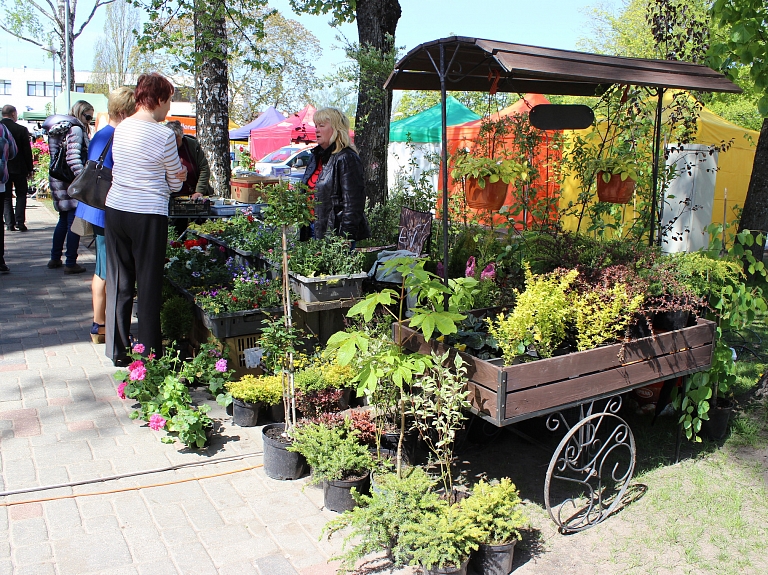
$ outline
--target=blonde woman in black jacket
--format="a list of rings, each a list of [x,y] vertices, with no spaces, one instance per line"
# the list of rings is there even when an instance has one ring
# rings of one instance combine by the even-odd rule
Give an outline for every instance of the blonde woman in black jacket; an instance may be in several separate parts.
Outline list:
[[[316,200],[315,211],[314,234],[315,239],[322,239],[328,234],[335,234],[356,241],[370,237],[370,229],[364,213],[365,201],[363,166],[349,135],[349,121],[341,111],[335,108],[322,108],[313,114],[318,144],[312,151],[312,157],[301,182],[308,185]]]

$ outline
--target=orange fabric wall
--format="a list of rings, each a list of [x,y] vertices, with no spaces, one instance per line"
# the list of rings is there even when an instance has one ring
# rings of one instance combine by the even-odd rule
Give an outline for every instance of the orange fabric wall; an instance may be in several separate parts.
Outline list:
[[[540,171],[539,178],[532,181],[533,187],[540,188],[539,197],[555,198],[559,193],[559,186],[553,181],[552,167],[560,164],[561,152],[552,148],[546,143],[540,147],[540,151],[534,159],[534,163]],[[449,156],[454,154],[459,147],[471,150],[476,146],[482,120],[475,120],[468,123],[447,127]],[[544,96],[536,94],[526,94],[521,100],[497,113],[491,115],[491,120],[496,120],[501,117],[525,113],[538,104],[549,104],[548,100]],[[467,207],[470,216],[474,216],[484,224],[502,224],[508,221],[506,215],[494,214],[490,221],[486,212],[482,213]],[[464,195],[462,182],[454,182],[450,175],[449,165],[449,196]],[[514,209],[513,203],[516,197],[515,190],[511,185],[507,192],[507,197],[504,205]],[[443,187],[442,176],[440,176],[438,186],[440,191],[437,202],[438,214],[442,208],[442,191]],[[523,228],[523,212],[514,217],[518,228]],[[513,149],[515,145],[511,136],[504,140],[507,149]],[[532,215],[528,214],[526,220],[528,227],[536,223]],[[545,132],[548,138],[552,136],[553,132]]]

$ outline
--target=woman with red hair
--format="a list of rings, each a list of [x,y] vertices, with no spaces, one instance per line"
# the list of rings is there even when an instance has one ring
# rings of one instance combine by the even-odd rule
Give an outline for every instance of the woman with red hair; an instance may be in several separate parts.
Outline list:
[[[117,367],[127,365],[127,354],[130,350],[130,329],[134,287],[138,287],[139,309],[138,342],[143,345],[145,354],[162,352],[162,339],[160,325],[161,292],[168,226],[168,205],[170,194],[179,190],[186,176],[178,155],[175,136],[171,130],[160,123],[166,119],[174,90],[172,84],[159,73],[140,75],[135,92],[136,112],[115,128],[112,150],[114,163],[112,185],[106,200],[105,219],[105,234],[107,261],[106,353]]]

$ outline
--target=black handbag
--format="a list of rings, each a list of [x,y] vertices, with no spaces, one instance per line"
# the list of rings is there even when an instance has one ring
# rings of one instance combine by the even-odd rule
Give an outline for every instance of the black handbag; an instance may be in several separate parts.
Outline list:
[[[98,161],[88,160],[84,168],[67,189],[67,194],[72,198],[82,202],[92,207],[104,210],[107,196],[112,184],[112,169],[103,166],[106,155],[111,149],[114,133],[100,154]]]
[[[75,178],[74,174],[71,169],[66,160],[66,145],[63,139],[62,141],[63,145],[60,146],[53,157],[50,163],[49,172],[50,177],[67,183],[72,182]]]

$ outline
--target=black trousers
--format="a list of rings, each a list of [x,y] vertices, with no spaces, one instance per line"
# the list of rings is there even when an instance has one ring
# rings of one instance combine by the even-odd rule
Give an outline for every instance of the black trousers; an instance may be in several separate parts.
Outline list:
[[[5,227],[2,225],[0,225],[0,264],[5,264],[4,255],[4,243]],[[0,192],[0,206],[4,205],[4,201],[6,192]]]
[[[160,324],[161,295],[168,230],[168,217],[159,215],[124,212],[107,207],[105,211],[105,234],[107,261],[106,288],[107,292],[106,315],[106,355],[114,360],[124,358],[130,347],[129,333],[131,320],[134,286],[138,287],[138,342],[145,346],[145,355],[153,351],[159,355],[162,351],[162,338]]]
[[[28,189],[27,174],[11,173],[6,184],[6,193],[4,201],[4,220],[6,226],[13,226],[25,224],[25,213]],[[15,213],[14,210],[12,196],[12,190],[16,191],[16,200]]]

